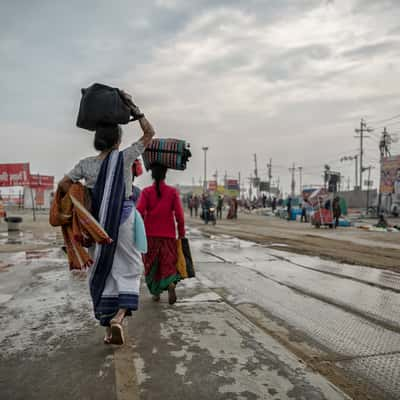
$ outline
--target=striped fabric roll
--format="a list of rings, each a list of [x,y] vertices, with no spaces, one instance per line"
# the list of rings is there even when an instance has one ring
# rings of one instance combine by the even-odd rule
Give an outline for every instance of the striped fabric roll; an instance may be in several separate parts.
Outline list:
[[[186,141],[177,139],[153,139],[149,146],[146,149],[142,156],[146,170],[150,169],[151,164],[155,163],[159,163],[169,168],[177,170],[185,170],[187,162],[191,156],[191,153],[189,149],[189,145]]]

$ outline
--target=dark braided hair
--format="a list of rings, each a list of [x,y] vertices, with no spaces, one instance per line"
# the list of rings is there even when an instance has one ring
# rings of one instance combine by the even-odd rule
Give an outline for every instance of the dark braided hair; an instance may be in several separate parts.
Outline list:
[[[104,151],[112,149],[121,139],[122,131],[119,125],[113,124],[102,124],[97,126],[94,138],[94,146],[96,150],[100,151]]]
[[[152,177],[156,184],[156,189],[158,198],[161,198],[160,182],[164,180],[165,180],[167,169],[168,168],[158,163],[155,163],[151,165]]]

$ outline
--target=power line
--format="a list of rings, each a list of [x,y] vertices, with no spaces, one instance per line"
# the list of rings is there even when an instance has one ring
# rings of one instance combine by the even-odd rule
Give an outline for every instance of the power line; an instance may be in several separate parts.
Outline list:
[[[376,127],[373,128],[375,129],[382,129],[389,126],[392,126],[400,124],[400,121],[396,121],[388,124],[386,124]]]
[[[391,121],[392,120],[400,117],[400,114],[396,114],[398,115],[395,115],[391,117],[385,119],[374,121],[372,121],[372,124],[382,123],[387,121]]]

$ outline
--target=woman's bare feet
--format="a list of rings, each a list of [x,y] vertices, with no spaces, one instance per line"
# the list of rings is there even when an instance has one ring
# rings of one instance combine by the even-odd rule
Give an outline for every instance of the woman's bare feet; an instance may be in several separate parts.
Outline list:
[[[170,305],[174,304],[177,300],[177,298],[175,290],[176,285],[173,283],[171,283],[168,288],[168,297],[169,303]]]
[[[160,301],[160,295],[153,295],[152,297],[153,301],[158,302]]]
[[[104,344],[111,344],[112,335],[111,332],[111,327],[106,327],[106,332],[103,340],[104,342]]]

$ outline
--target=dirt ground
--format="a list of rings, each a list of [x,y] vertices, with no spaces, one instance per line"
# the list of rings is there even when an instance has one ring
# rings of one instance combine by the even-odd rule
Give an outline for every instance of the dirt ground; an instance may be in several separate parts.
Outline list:
[[[283,244],[285,251],[322,257],[344,263],[362,265],[377,268],[390,269],[396,271],[400,271],[400,233],[391,232],[370,232],[357,228],[319,229],[313,228],[310,224],[284,220],[276,217],[244,214],[240,212],[238,220],[232,221],[225,218],[218,221],[216,226],[206,225],[200,220],[186,216],[187,223],[198,228],[209,234],[224,234],[282,249]],[[61,232],[59,228],[51,227],[48,222],[48,211],[38,212],[34,222],[31,211],[25,210],[15,210],[9,215],[19,215],[23,217],[21,232],[10,235],[7,232],[7,226],[6,222],[0,222],[0,253],[5,252],[38,250],[62,244]]]
[[[288,221],[272,216],[251,215],[240,213],[238,220],[231,220],[223,219],[218,221],[216,226],[206,225],[199,219],[187,217],[188,224],[198,227],[204,232],[211,234],[215,233],[228,235],[282,249],[283,244],[285,251],[331,259],[339,262],[400,271],[400,232],[372,232],[353,227],[333,229],[316,229],[309,224],[292,221]]]

